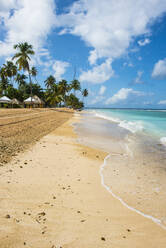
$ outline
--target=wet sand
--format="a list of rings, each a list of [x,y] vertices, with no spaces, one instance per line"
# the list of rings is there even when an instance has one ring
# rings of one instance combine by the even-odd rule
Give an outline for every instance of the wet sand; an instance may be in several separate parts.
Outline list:
[[[77,143],[77,137],[70,124],[79,119],[77,115],[73,119],[63,124],[54,131],[41,139],[27,151],[14,158],[12,161],[1,168],[0,177],[0,193],[1,197],[0,206],[0,243],[3,248],[19,248],[23,247],[46,248],[79,248],[124,247],[137,247],[135,248],[150,247],[152,248],[161,247],[165,248],[166,240],[166,231],[148,219],[128,209],[124,206],[107,191],[101,184],[101,178],[99,174],[99,170],[107,153],[105,153]]]
[[[106,188],[110,191],[125,205],[135,211],[151,219],[166,229],[166,172],[166,148],[158,144],[154,138],[142,133],[133,134],[123,128],[119,127],[116,123],[97,117],[90,113],[84,113],[80,122],[75,124],[75,129],[79,136],[79,142],[108,152],[109,155],[105,161],[105,165],[102,171],[103,180]]]

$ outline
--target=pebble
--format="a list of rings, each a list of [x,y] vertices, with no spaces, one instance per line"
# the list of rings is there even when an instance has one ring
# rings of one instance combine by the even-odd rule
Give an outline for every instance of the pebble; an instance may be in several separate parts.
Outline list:
[[[10,218],[10,215],[8,214],[4,217],[8,219]]]

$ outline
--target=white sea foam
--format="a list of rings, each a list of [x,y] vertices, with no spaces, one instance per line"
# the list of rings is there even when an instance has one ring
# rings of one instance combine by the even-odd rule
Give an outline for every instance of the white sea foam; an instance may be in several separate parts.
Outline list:
[[[102,171],[103,173],[104,168],[107,164],[107,158],[108,160],[111,156],[112,155],[107,155],[104,160],[104,163],[101,165],[99,173],[100,173],[101,179],[101,183],[104,188],[106,188],[106,189],[110,194],[111,192],[111,195],[122,203],[122,205],[123,205],[132,211],[137,212],[135,213],[139,214],[144,217],[149,219],[158,225],[162,228],[166,230],[166,226],[162,224],[161,220],[154,217],[150,215],[144,213],[139,210],[134,208],[135,207],[130,206],[121,198],[115,194],[113,192],[110,187],[106,185],[104,181],[104,177]]]
[[[107,116],[100,114],[94,112],[96,117],[102,118],[108,120],[109,120],[113,122],[119,123],[120,121],[120,119],[111,117],[109,116]]]
[[[162,137],[160,140],[161,143],[165,146],[166,146],[166,137]]]
[[[117,125],[128,130],[133,133],[135,133],[139,131],[142,131],[144,129],[143,125],[141,121],[135,122],[128,121],[124,120],[120,120],[119,118],[109,117],[111,116],[106,116],[101,114],[95,113],[95,116],[101,118],[112,121],[113,122],[115,122],[119,124]]]
[[[141,122],[134,122],[128,121],[130,122],[125,121],[121,121],[119,124],[119,126],[124,128],[132,132],[133,133],[135,133],[139,131],[142,131],[144,128]]]

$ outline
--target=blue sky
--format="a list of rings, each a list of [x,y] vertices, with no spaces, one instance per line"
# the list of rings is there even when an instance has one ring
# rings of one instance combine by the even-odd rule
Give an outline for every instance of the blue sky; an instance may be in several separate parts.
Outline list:
[[[137,0],[136,2],[132,0],[102,0],[75,0],[0,0],[0,65],[6,60],[11,58],[14,52],[13,45],[19,42],[27,41],[35,47],[36,54],[30,63],[38,68],[38,80],[44,88],[44,81],[48,75],[52,74],[56,77],[57,81],[64,78],[69,81],[73,80],[74,68],[76,68],[76,76],[80,81],[83,88],[88,88],[90,94],[86,100],[86,106],[93,107],[129,107],[152,108],[166,108],[166,0]]]

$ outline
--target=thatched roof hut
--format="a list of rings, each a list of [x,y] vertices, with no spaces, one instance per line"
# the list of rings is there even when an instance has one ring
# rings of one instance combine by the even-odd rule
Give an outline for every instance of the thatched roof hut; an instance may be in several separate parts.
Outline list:
[[[24,101],[25,104],[34,104],[35,103],[35,99],[32,97],[30,97],[25,100]]]
[[[44,102],[44,101],[39,98],[39,97],[35,95],[35,96],[27,98],[28,99],[24,100],[24,103],[27,105],[31,105],[35,107],[43,107],[45,103]]]
[[[0,103],[11,103],[12,102],[11,99],[6,96],[4,96],[0,98]]]
[[[11,103],[14,104],[19,105],[21,103],[15,98],[13,99],[12,99]]]
[[[36,95],[33,97],[36,102],[36,103],[40,104],[44,104],[44,101],[41,99]]]

